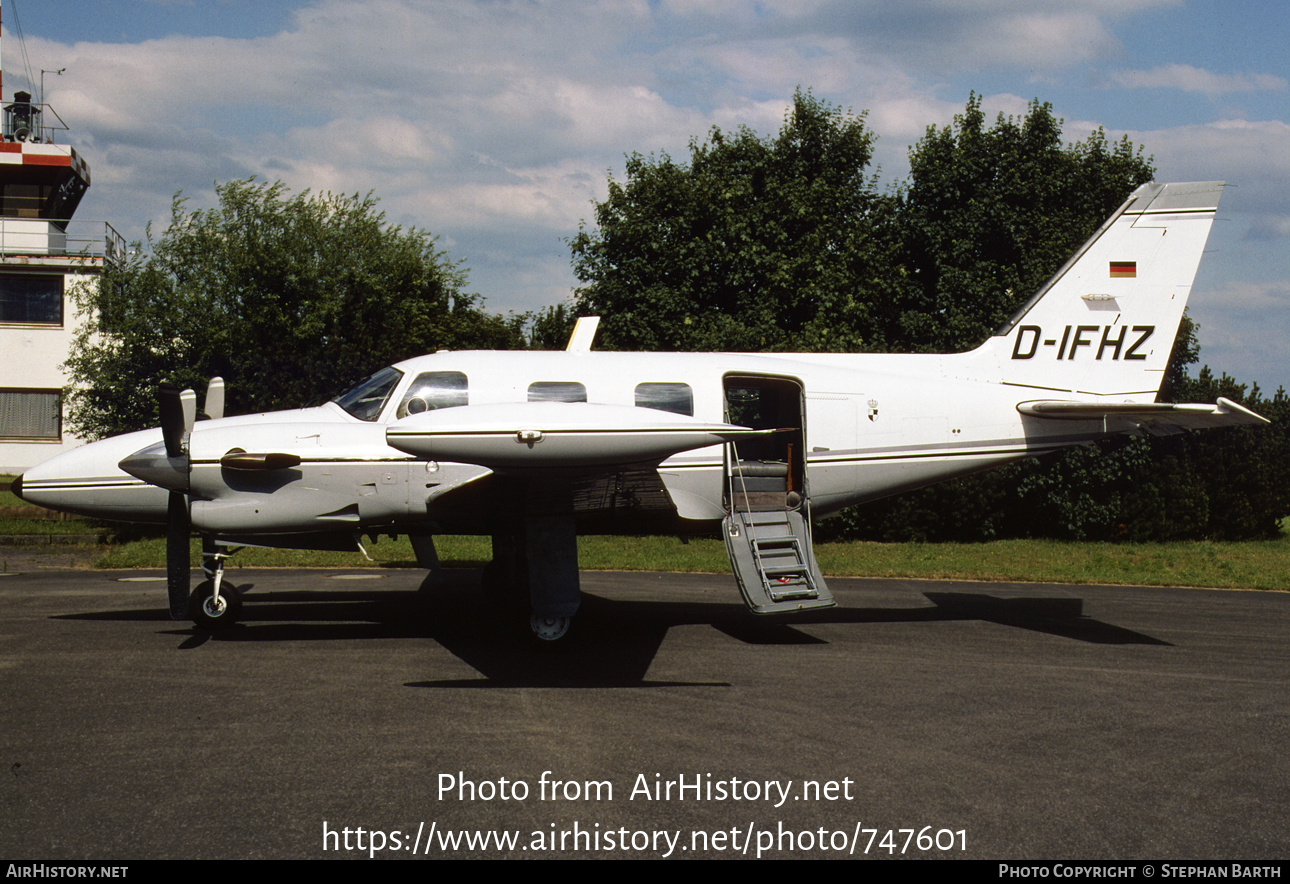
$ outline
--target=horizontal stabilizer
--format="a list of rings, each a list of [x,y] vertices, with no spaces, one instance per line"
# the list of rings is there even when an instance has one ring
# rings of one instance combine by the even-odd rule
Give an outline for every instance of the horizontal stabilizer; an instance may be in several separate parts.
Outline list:
[[[1048,400],[1019,403],[1016,409],[1023,414],[1047,419],[1068,420],[1129,421],[1154,434],[1165,435],[1185,430],[1232,426],[1269,424],[1268,420],[1239,404],[1220,397],[1215,405],[1199,404],[1144,403]]]
[[[386,435],[389,446],[420,457],[444,461],[480,465],[494,470],[563,469],[602,471],[606,468],[644,463],[657,463],[677,453],[771,432],[733,425],[703,421],[690,416],[639,407],[581,403],[533,402],[525,403],[463,406],[412,415],[388,427]]]

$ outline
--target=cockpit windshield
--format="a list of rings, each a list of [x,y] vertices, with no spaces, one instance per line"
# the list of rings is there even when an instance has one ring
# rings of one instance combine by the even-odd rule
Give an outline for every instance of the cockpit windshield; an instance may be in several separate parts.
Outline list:
[[[358,381],[333,398],[336,403],[347,412],[360,420],[369,421],[377,420],[387,400],[403,376],[403,372],[393,367],[386,367]]]

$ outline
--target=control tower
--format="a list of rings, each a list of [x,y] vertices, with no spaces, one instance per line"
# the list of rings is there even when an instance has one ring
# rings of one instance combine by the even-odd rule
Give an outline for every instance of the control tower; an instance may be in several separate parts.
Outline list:
[[[124,241],[106,222],[73,221],[73,216],[91,182],[89,166],[72,146],[57,141],[69,129],[50,106],[33,101],[30,92],[18,91],[5,103],[0,86],[0,474],[19,472],[80,443],[64,431],[64,401],[68,380],[62,369],[78,325],[82,322],[74,296],[79,287],[96,285],[104,267],[124,255]]]

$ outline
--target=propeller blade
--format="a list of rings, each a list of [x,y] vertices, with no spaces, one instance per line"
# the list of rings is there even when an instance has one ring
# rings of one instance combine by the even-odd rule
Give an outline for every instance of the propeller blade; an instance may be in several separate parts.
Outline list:
[[[183,407],[181,399],[182,394],[176,387],[167,384],[161,386],[158,393],[161,425],[167,457],[178,458],[183,454],[183,436],[185,431]]]
[[[171,618],[175,620],[187,620],[191,585],[190,535],[191,525],[187,496],[181,492],[173,491],[169,493],[166,538],[167,585]]]
[[[186,389],[180,393],[181,412],[183,419],[183,428],[185,434],[191,433],[196,421],[197,406],[196,405],[196,393],[191,389]]]
[[[204,402],[206,415],[211,419],[216,420],[220,419],[224,416],[225,400],[225,387],[222,377],[213,377],[209,383]]]
[[[171,618],[177,620],[187,619],[188,615],[191,580],[191,565],[189,540],[191,533],[191,520],[188,497],[182,490],[171,490],[168,499],[166,533],[167,585]],[[188,469],[188,456],[184,446],[185,437],[191,433],[196,420],[196,395],[191,389],[180,391],[172,385],[163,385],[159,391],[159,405],[167,467],[179,470],[185,477]]]

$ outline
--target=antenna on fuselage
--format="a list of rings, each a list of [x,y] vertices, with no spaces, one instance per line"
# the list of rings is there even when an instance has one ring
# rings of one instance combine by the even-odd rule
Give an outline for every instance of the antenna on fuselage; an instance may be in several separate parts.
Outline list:
[[[575,326],[566,349],[567,352],[589,352],[593,343],[601,317],[580,317],[576,322]]]

